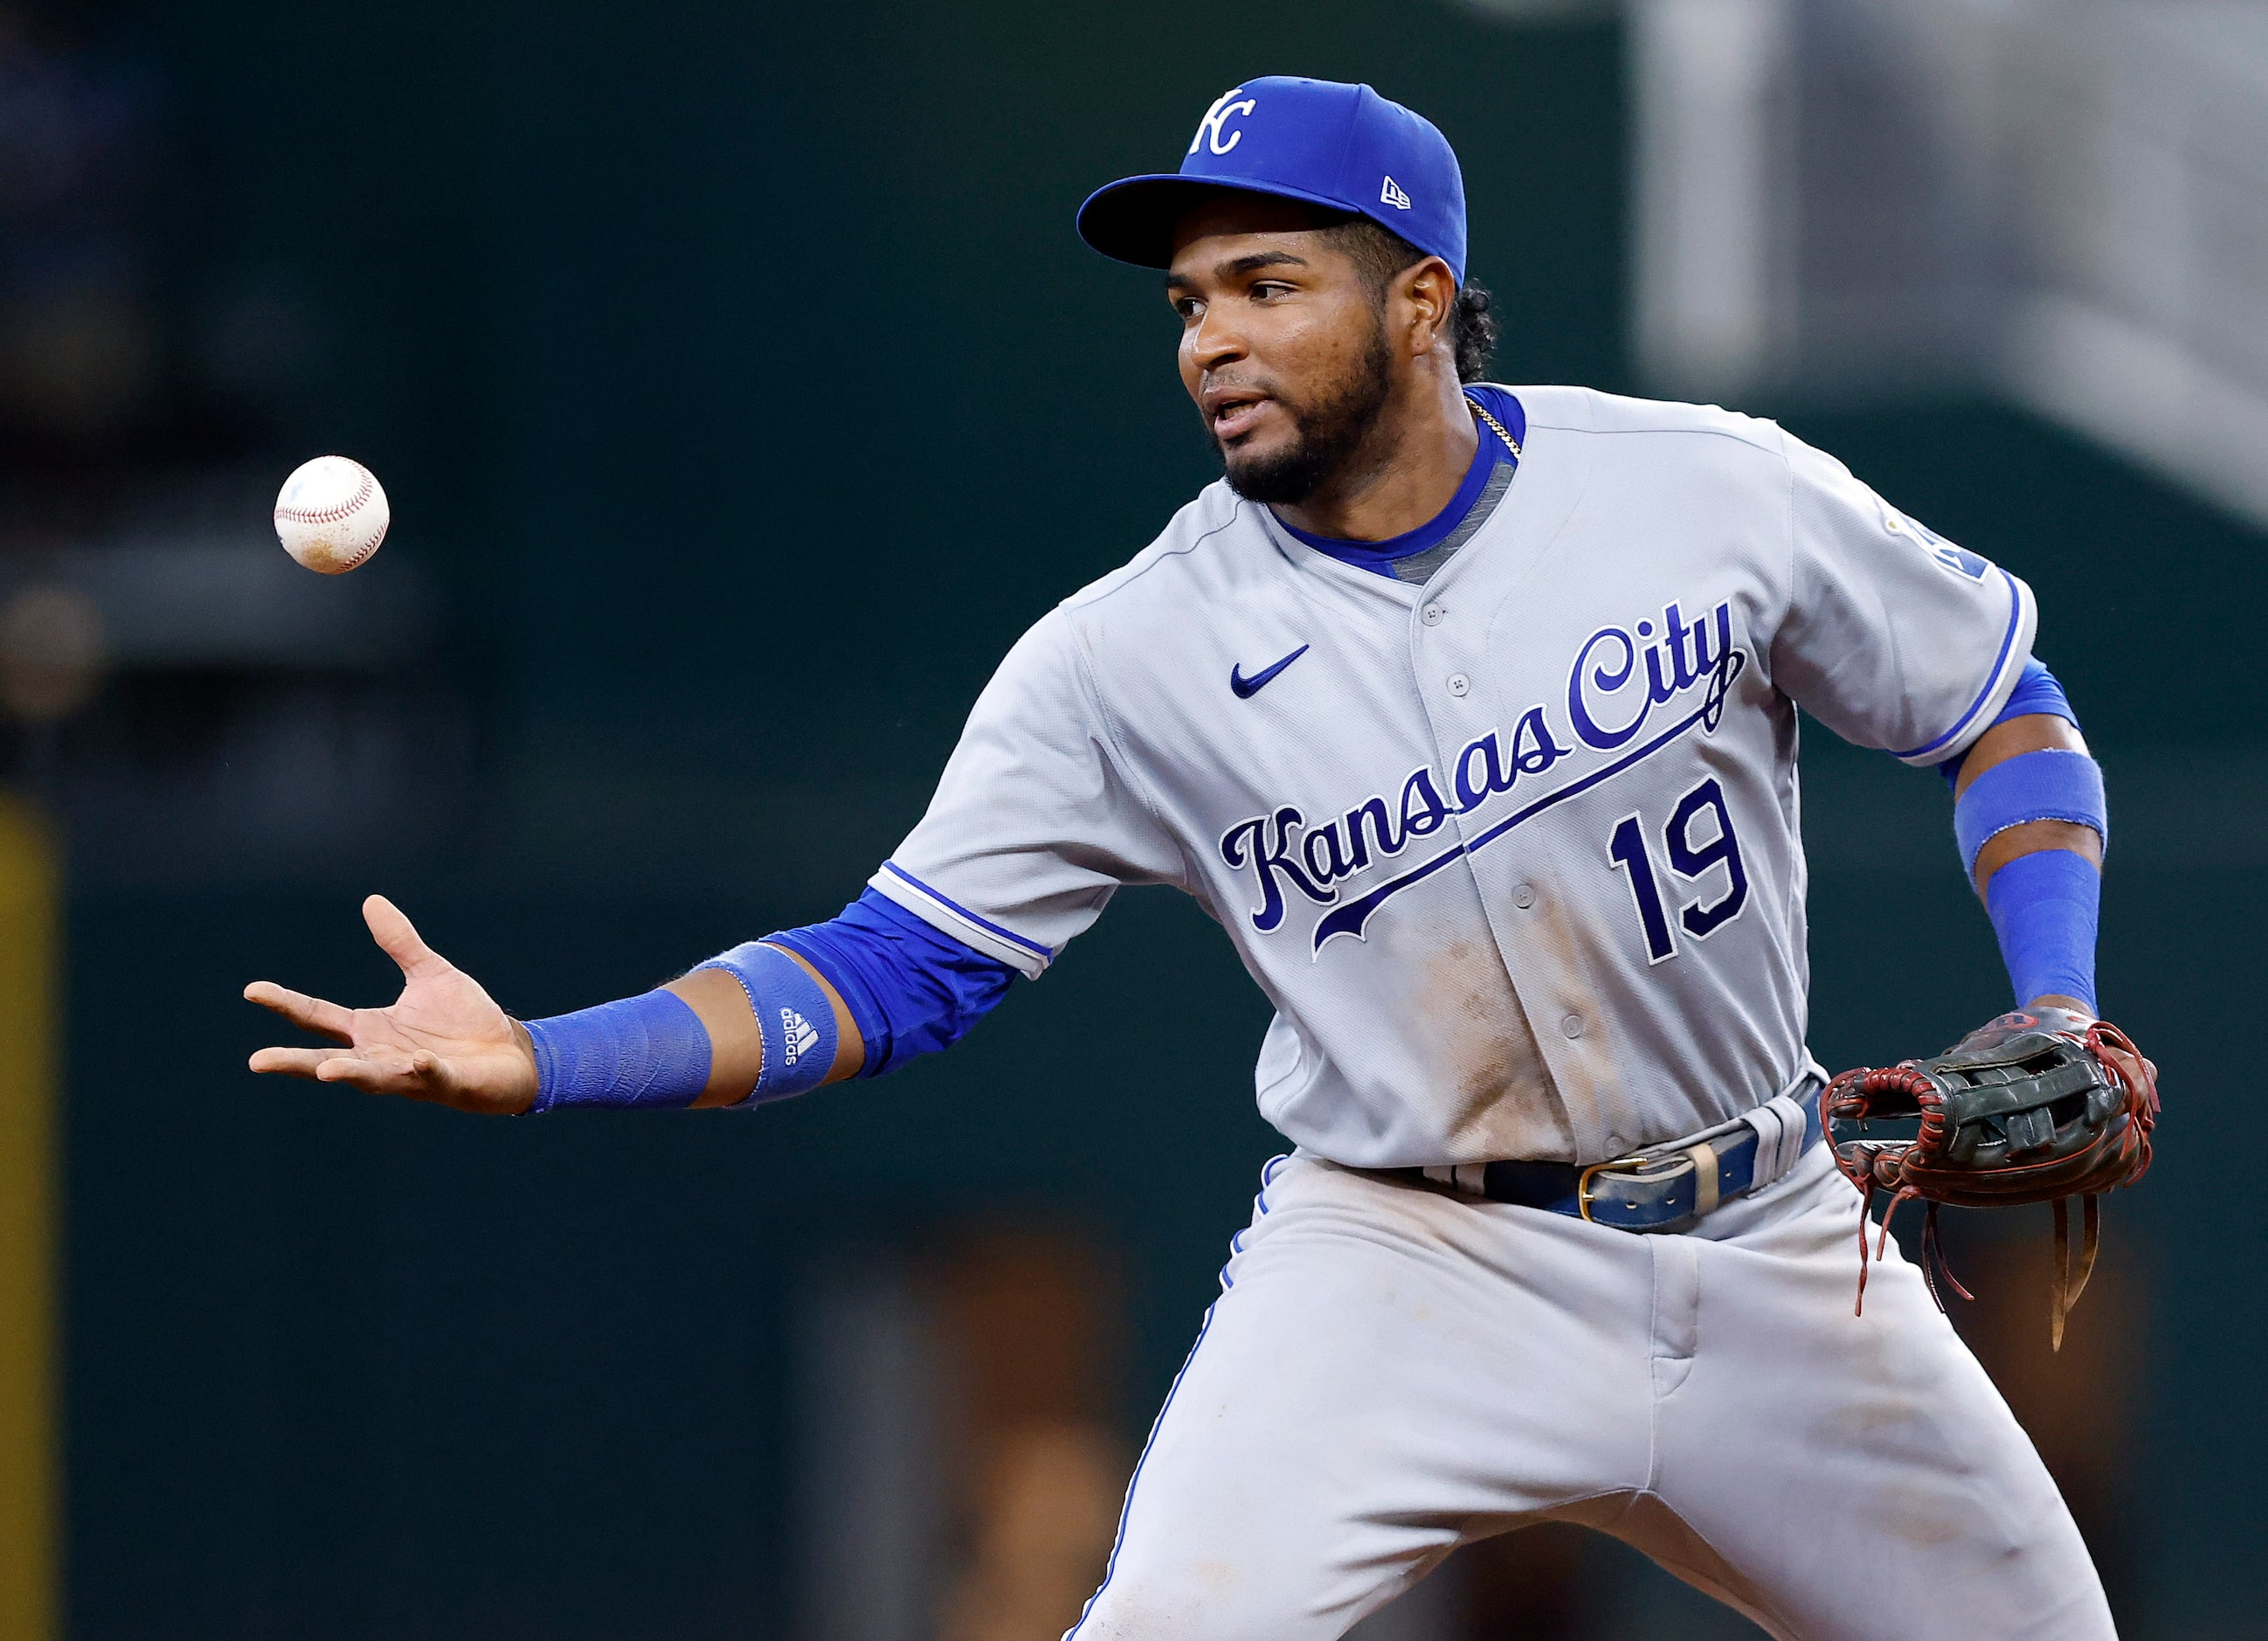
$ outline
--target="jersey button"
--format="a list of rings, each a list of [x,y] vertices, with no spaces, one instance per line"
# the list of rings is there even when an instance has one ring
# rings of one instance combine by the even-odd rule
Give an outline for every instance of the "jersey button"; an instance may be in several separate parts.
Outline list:
[[[1514,905],[1521,909],[1531,909],[1536,901],[1536,893],[1532,884],[1523,882],[1517,885],[1513,891],[1512,897]]]
[[[1447,681],[1448,691],[1454,696],[1462,698],[1469,693],[1470,681],[1468,676],[1462,673],[1450,674]]]
[[[1579,1039],[1582,1036],[1585,1027],[1583,1019],[1579,1014],[1568,1013],[1561,1023],[1562,1033],[1571,1041]]]
[[[1443,606],[1438,603],[1428,603],[1422,611],[1422,620],[1429,626],[1437,625],[1444,619],[1447,612]]]

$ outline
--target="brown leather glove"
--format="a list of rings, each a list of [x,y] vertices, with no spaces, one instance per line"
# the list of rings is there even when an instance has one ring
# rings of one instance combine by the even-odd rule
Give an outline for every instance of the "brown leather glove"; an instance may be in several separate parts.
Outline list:
[[[1821,1100],[1824,1122],[1918,1121],[1918,1132],[1909,1141],[1846,1140],[1832,1147],[1837,1164],[1870,1203],[1877,1188],[1892,1193],[1874,1254],[1886,1247],[1889,1219],[1908,1197],[1926,1203],[1922,1267],[1934,1298],[1940,1273],[1962,1298],[1971,1297],[1946,1268],[1936,1225],[1940,1206],[1999,1206],[2047,1201],[2054,1204],[2057,1252],[2051,1337],[2058,1350],[2066,1317],[2091,1273],[2099,1244],[2099,1196],[2139,1180],[2151,1160],[2151,1133],[2159,1108],[2155,1068],[2117,1027],[2058,1009],[2002,1014],[1933,1059],[1846,1071],[1831,1079]],[[2068,1222],[2068,1198],[2083,1200],[2084,1240],[2074,1262]],[[1859,1297],[1862,1306],[1868,1255],[1865,1218],[1861,1218]]]

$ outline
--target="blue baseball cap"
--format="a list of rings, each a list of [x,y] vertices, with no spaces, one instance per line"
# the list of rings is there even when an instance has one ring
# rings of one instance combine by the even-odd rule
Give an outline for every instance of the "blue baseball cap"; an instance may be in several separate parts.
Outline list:
[[[1174,224],[1205,190],[1228,188],[1288,198],[1369,217],[1448,265],[1461,285],[1465,278],[1468,224],[1461,169],[1449,143],[1432,122],[1368,86],[1288,77],[1268,77],[1242,83],[1215,100],[1197,129],[1178,172],[1124,178],[1097,191],[1084,202],[1076,219],[1079,234],[1092,247],[1116,260],[1154,268],[1169,267]]]

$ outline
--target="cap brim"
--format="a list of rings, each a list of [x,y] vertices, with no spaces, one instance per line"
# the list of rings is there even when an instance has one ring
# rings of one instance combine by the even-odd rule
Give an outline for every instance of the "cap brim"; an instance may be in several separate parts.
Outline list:
[[[1138,266],[1162,269],[1172,265],[1174,230],[1186,212],[1206,193],[1239,192],[1295,200],[1347,215],[1363,214],[1344,202],[1314,193],[1256,180],[1166,173],[1126,178],[1097,190],[1082,205],[1076,218],[1078,232],[1091,247],[1111,258]]]

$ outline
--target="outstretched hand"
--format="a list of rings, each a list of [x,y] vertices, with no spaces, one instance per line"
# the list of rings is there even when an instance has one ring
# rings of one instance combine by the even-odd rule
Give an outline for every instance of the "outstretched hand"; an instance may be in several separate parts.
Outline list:
[[[426,946],[405,916],[383,896],[371,895],[362,910],[375,942],[401,968],[405,985],[392,1007],[352,1010],[263,981],[247,985],[243,996],[338,1046],[328,1049],[266,1047],[250,1056],[250,1070],[346,1084],[372,1093],[395,1095],[482,1114],[514,1114],[530,1109],[538,1093],[534,1052],[525,1032],[497,1006],[479,983]]]

